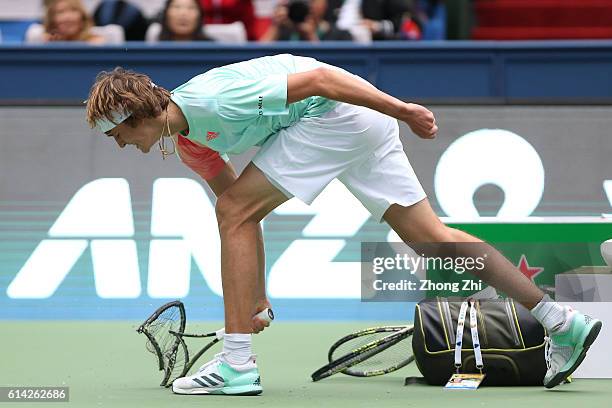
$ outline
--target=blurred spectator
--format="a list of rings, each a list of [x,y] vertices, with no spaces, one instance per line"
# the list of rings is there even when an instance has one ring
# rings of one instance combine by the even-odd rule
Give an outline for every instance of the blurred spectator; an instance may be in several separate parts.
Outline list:
[[[193,41],[212,40],[203,33],[202,24],[203,10],[198,0],[167,0],[164,8],[162,12],[161,21],[162,28],[159,37],[159,41]]]
[[[268,30],[260,40],[264,42],[273,41],[307,41],[311,42],[326,41],[350,41],[353,39],[351,35],[348,31],[339,29],[331,22],[324,19],[327,12],[327,0],[289,0],[278,5],[275,11],[272,23]]]
[[[418,0],[415,8],[416,8],[417,21],[420,23],[422,31],[422,39],[429,40],[442,40],[446,39],[446,30],[447,20],[446,16],[447,12],[446,7],[446,2],[443,0]]]
[[[46,6],[44,18],[44,28],[43,41],[82,41],[94,44],[100,44],[105,42],[104,38],[91,32],[93,25],[93,19],[89,15],[82,4],[81,0],[45,0],[44,5]]]
[[[96,8],[93,15],[96,26],[105,26],[111,24],[115,24],[121,26],[124,31],[126,40],[131,41],[143,41],[145,38],[145,34],[149,24],[148,20],[144,16],[141,10],[136,6],[128,1],[120,0],[103,0]]]
[[[342,29],[350,29],[352,26],[360,24],[366,27],[371,32],[373,40],[417,39],[421,38],[420,26],[414,16],[412,0],[345,0],[342,5],[338,14],[338,19],[337,26]]]
[[[252,0],[199,0],[204,12],[203,24],[227,24],[239,21],[243,23],[247,31],[248,41],[257,41],[255,21],[256,20],[253,7]]]

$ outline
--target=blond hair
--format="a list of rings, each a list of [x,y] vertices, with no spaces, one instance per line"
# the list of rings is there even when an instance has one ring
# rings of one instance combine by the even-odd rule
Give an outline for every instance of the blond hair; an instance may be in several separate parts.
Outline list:
[[[55,30],[54,22],[57,4],[61,2],[67,2],[72,9],[76,9],[81,15],[82,26],[81,31],[75,40],[80,41],[87,41],[94,37],[90,30],[94,25],[93,19],[86,10],[81,0],[49,0],[44,3],[46,7],[43,22],[44,28],[46,33],[53,33]]]
[[[158,117],[168,106],[170,99],[170,92],[153,84],[148,76],[118,67],[109,72],[105,71],[100,72],[91,88],[86,108],[86,115],[87,121],[92,128],[96,126],[97,121],[103,119],[113,121],[113,114],[117,112],[131,115],[126,121],[130,126],[136,126],[141,119]]]

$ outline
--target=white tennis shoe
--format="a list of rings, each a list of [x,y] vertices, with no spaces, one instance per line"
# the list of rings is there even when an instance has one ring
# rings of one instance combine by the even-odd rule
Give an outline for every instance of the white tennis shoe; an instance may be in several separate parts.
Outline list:
[[[176,379],[172,385],[173,392],[177,394],[229,395],[257,395],[262,393],[262,388],[258,368],[256,364],[254,355],[250,358],[248,362],[240,366],[233,366],[227,363],[224,358],[224,353],[218,353],[215,358],[201,367],[196,374]]]

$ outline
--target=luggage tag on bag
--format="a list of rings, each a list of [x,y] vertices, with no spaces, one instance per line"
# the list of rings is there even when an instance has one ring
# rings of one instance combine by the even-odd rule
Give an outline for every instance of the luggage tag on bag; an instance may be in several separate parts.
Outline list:
[[[476,366],[480,371],[480,373],[459,373],[462,363],[461,355],[463,334],[466,314],[468,306],[468,302],[463,302],[461,306],[457,327],[455,349],[455,367],[457,372],[452,375],[444,388],[447,389],[466,389],[477,390],[487,374],[482,373],[483,364],[482,355],[479,342],[479,338],[477,328],[477,320],[474,300],[470,300],[470,326],[475,357]]]
[[[468,389],[473,390],[477,389],[485,378],[485,374],[472,374],[455,373],[451,377],[447,383],[444,388],[447,389]]]

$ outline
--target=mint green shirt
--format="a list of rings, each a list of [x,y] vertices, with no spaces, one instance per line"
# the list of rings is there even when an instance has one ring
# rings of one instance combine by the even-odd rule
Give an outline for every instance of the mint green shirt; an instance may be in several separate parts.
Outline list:
[[[303,118],[320,116],[333,108],[337,102],[321,97],[313,96],[287,106],[287,78],[289,74],[311,70],[326,65],[312,58],[294,56],[290,53],[254,59],[213,69],[192,79],[174,90],[171,97],[182,111],[189,125],[188,138],[223,154],[240,154],[252,147],[262,145],[268,138]]]

